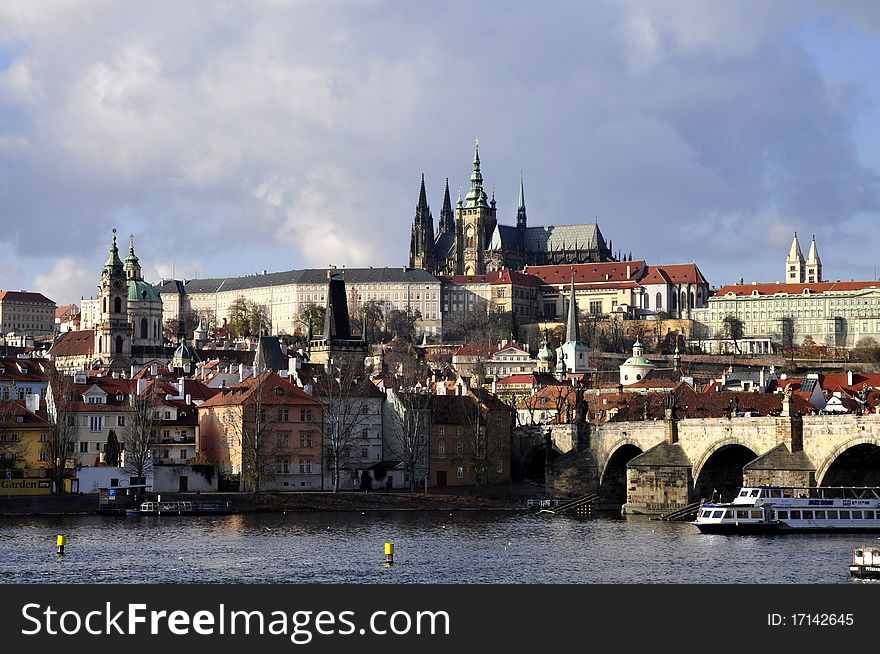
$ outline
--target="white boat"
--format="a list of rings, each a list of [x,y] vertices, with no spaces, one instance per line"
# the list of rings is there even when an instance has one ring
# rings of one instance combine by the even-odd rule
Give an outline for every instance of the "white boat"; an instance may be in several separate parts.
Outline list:
[[[813,532],[880,532],[880,487],[804,487],[782,486],[745,486],[740,488],[738,495],[730,503],[708,503],[701,506],[693,523],[702,533],[719,534]]]
[[[864,546],[852,549],[852,561],[849,567],[851,576],[866,579],[876,579],[880,578],[880,548]]]

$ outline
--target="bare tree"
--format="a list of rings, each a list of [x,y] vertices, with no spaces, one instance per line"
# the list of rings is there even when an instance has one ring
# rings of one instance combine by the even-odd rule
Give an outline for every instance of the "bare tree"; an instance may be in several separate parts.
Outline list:
[[[478,495],[483,488],[497,479],[497,465],[504,450],[503,438],[510,436],[504,433],[501,411],[504,405],[484,391],[479,390],[464,396],[452,396],[447,398],[453,400],[453,411],[462,429],[461,435],[464,441],[464,462],[474,478],[475,491]]]
[[[426,391],[414,389],[410,387],[397,391],[391,390],[387,391],[388,412],[389,419],[386,425],[386,434],[389,438],[389,448],[402,460],[408,480],[410,492],[415,490],[416,476],[417,469],[426,462],[430,449],[430,437],[429,433],[434,406],[431,395]]]
[[[134,388],[129,397],[129,407],[125,415],[125,424],[122,430],[122,447],[124,454],[124,469],[137,479],[137,483],[146,484],[146,479],[153,466],[153,449],[158,443],[157,431],[159,422],[158,414],[159,404],[155,382],[146,387],[143,393],[138,394]]]
[[[251,382],[252,392],[240,402],[230,407],[229,411],[224,414],[223,422],[227,436],[241,452],[241,479],[245,488],[256,494],[260,493],[264,478],[278,465],[279,444],[273,440],[273,426],[268,404],[264,402],[265,386],[265,378],[272,373],[268,370]]]
[[[722,329],[725,338],[732,340],[737,353],[741,352],[739,341],[743,338],[744,330],[742,321],[734,315],[726,315],[722,322]]]
[[[77,466],[76,450],[78,437],[76,392],[72,377],[63,375],[55,366],[47,366],[48,383],[47,390],[47,411],[50,428],[43,448],[48,464],[48,473],[53,485],[53,493],[60,495],[64,493],[64,482],[66,477],[73,475]]]
[[[323,430],[323,448],[325,459],[324,470],[330,472],[333,493],[339,492],[342,471],[348,468],[350,463],[359,458],[351,454],[362,444],[366,427],[372,423],[373,410],[377,400],[381,400],[381,394],[361,369],[355,366],[345,366],[339,369],[331,367],[330,371],[318,376],[314,383],[315,394],[323,403],[323,419],[317,427]]]

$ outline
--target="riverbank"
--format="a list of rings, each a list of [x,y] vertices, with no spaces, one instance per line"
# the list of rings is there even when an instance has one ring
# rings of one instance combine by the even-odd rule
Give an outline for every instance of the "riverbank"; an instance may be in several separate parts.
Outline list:
[[[245,493],[162,493],[162,501],[185,501],[230,504],[234,513],[357,511],[421,511],[526,510],[524,495],[514,489],[492,489],[492,495],[477,495],[462,493],[347,492],[334,493],[324,492],[266,493],[255,494]],[[45,515],[80,515],[97,513],[98,495],[46,496],[35,496],[0,498],[0,516]]]

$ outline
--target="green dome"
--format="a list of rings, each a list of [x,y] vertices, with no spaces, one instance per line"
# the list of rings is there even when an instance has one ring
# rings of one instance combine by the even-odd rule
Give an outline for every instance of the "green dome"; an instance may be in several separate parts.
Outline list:
[[[627,359],[622,365],[625,366],[633,366],[650,367],[654,367],[653,363],[643,357],[639,356],[634,356]]]
[[[128,300],[131,301],[157,302],[161,301],[158,291],[149,283],[139,280],[128,280]]]
[[[556,357],[554,352],[549,348],[546,342],[542,342],[542,346],[537,354],[537,360],[543,362],[554,362]]]

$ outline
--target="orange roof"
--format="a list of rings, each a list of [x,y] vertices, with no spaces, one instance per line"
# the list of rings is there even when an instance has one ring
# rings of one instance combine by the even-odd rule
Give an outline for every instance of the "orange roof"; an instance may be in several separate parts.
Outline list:
[[[571,284],[573,272],[575,285],[613,282],[637,281],[639,274],[645,266],[645,260],[635,260],[637,261],[593,263],[565,265],[531,266],[527,268],[528,274],[538,277],[544,284],[555,285]]]
[[[50,348],[49,353],[58,356],[89,356],[93,353],[94,339],[94,331],[90,330],[68,331]]]
[[[829,292],[856,291],[871,288],[880,288],[880,281],[863,281],[861,282],[829,282],[807,283],[769,283],[728,285],[721,288],[715,293],[716,297],[732,293],[738,296],[745,296],[754,294],[763,295],[770,295],[781,293],[797,295],[803,294],[805,290],[817,294]]]
[[[225,389],[199,406],[199,409],[244,404],[253,399],[255,401],[254,394],[258,389],[262,390],[262,396],[259,400],[262,405],[281,405],[300,404],[321,406],[321,402],[305,392],[294,384],[282,378],[273,371],[266,371],[255,378],[250,377]],[[276,393],[275,389],[281,389],[283,394]]]
[[[707,281],[695,263],[689,263],[685,264],[675,264],[655,266],[648,266],[645,275],[639,280],[641,284],[645,285],[650,284],[663,284],[667,283],[678,284],[704,284],[708,283]]]

